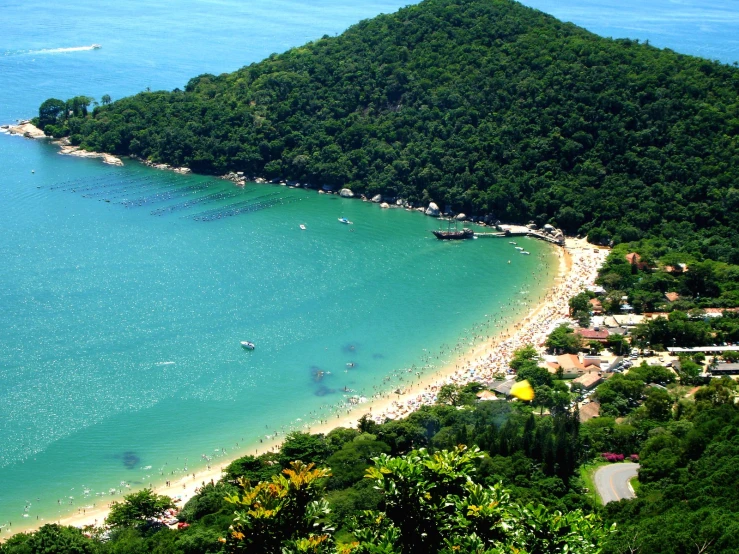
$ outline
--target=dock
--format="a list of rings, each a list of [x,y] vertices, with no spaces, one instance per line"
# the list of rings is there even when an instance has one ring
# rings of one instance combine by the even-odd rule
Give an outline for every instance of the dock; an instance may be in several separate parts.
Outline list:
[[[477,238],[495,238],[525,236],[531,237],[546,241],[560,246],[564,246],[564,234],[554,235],[538,230],[531,229],[525,226],[515,225],[500,225],[499,228],[503,231],[489,232],[475,232],[474,235]]]

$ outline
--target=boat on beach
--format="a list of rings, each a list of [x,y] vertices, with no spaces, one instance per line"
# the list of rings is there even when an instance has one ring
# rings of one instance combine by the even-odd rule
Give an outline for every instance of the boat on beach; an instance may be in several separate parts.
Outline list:
[[[337,218],[340,223],[347,224],[351,224],[354,223],[348,220],[348,219],[344,217]]]
[[[243,348],[247,350],[254,350],[255,348],[255,344],[249,341],[241,341],[240,343]]]

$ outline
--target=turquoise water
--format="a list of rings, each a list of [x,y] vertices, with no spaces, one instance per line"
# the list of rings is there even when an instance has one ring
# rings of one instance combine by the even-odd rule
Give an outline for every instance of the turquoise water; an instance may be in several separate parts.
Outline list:
[[[516,256],[507,241],[481,240],[446,245],[430,237],[437,223],[421,215],[286,187],[249,184],[243,190],[219,179],[175,175],[129,163],[122,168],[57,155],[53,146],[0,134],[0,467],[0,524],[32,524],[112,498],[100,495],[127,483],[134,486],[155,483],[203,465],[203,453],[214,462],[274,432],[299,428],[318,417],[326,417],[345,402],[345,388],[366,395],[402,384],[409,368],[421,369],[438,350],[488,322],[492,332],[506,315],[525,309],[554,271],[556,258],[545,244],[521,240],[533,256]],[[351,3],[346,1],[245,3],[232,1],[128,2],[109,10],[87,0],[68,5],[0,1],[4,29],[0,36],[0,123],[33,115],[44,98],[80,95],[119,97],[142,90],[181,87],[194,75],[227,71],[326,34],[333,35],[362,18],[396,10],[406,2]],[[739,58],[726,30],[735,20],[723,16],[710,21],[721,30],[723,61]],[[572,20],[588,12],[588,2],[557,3],[557,9],[571,8]],[[686,26],[730,3],[701,4]],[[255,352],[243,352],[238,342],[247,339],[258,343]],[[694,40],[709,43],[715,35],[698,30]],[[627,26],[613,36],[638,36]],[[340,215],[355,221],[351,227],[337,223]],[[618,18],[609,12],[607,24],[615,30]],[[82,48],[95,43],[104,45],[100,51]]]

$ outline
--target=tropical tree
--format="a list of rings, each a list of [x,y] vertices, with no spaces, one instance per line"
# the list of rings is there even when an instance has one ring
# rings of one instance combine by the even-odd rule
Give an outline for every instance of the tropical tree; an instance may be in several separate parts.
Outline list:
[[[273,476],[271,481],[263,481],[253,485],[242,479],[239,484],[243,492],[226,498],[227,502],[235,505],[235,515],[230,535],[222,540],[230,552],[257,552],[267,554],[282,554],[286,552],[310,552],[315,553],[328,552],[333,542],[330,528],[321,523],[330,511],[326,500],[320,497],[322,480],[330,475],[330,470],[315,468],[313,463],[306,464],[295,460],[281,475]]]
[[[135,527],[152,521],[162,516],[167,509],[174,508],[174,504],[170,497],[156,494],[151,489],[147,488],[140,491],[124,496],[123,502],[113,502],[109,515],[106,519],[106,523],[113,527]]]

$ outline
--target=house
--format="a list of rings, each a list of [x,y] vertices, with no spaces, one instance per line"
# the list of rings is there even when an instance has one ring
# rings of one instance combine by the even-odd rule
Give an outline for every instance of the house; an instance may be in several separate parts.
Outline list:
[[[489,401],[498,400],[497,396],[494,392],[486,390],[484,390],[477,393],[477,397],[479,401]]]
[[[678,300],[681,296],[676,292],[666,292],[665,295],[666,299],[670,302],[674,302]]]
[[[643,270],[648,268],[648,264],[641,261],[641,256],[633,251],[625,256],[626,260],[632,265],[636,266],[639,270]]]
[[[588,372],[599,372],[601,360],[596,356],[584,356],[582,360],[576,355],[567,354],[554,357],[546,357],[545,366],[551,374],[555,375],[561,372],[562,379],[574,379],[579,377]]]
[[[599,402],[591,401],[590,403],[583,406],[579,408],[579,419],[581,423],[583,423],[589,420],[599,416],[600,406]]]
[[[596,341],[604,344],[608,342],[608,338],[610,334],[608,329],[597,327],[593,328],[575,328],[574,333],[578,335],[583,339],[587,341]]]
[[[578,371],[582,371],[585,369],[578,356],[573,354],[565,354],[557,356],[556,361],[557,365],[565,372]]]
[[[602,304],[599,299],[595,298],[593,298],[589,300],[590,307],[591,305],[591,310],[594,315],[600,315],[603,313],[603,309]]]
[[[664,271],[668,273],[675,274],[679,274],[684,273],[688,271],[688,266],[684,263],[680,263],[675,266],[667,265],[664,267]]]
[[[596,372],[590,372],[582,375],[573,380],[573,384],[577,383],[582,385],[586,390],[590,390],[594,388],[598,385],[603,381],[603,376]]]
[[[502,394],[506,396],[510,396],[511,389],[515,383],[515,379],[510,379],[506,380],[500,381],[495,381],[491,384],[490,388],[497,393]]]

